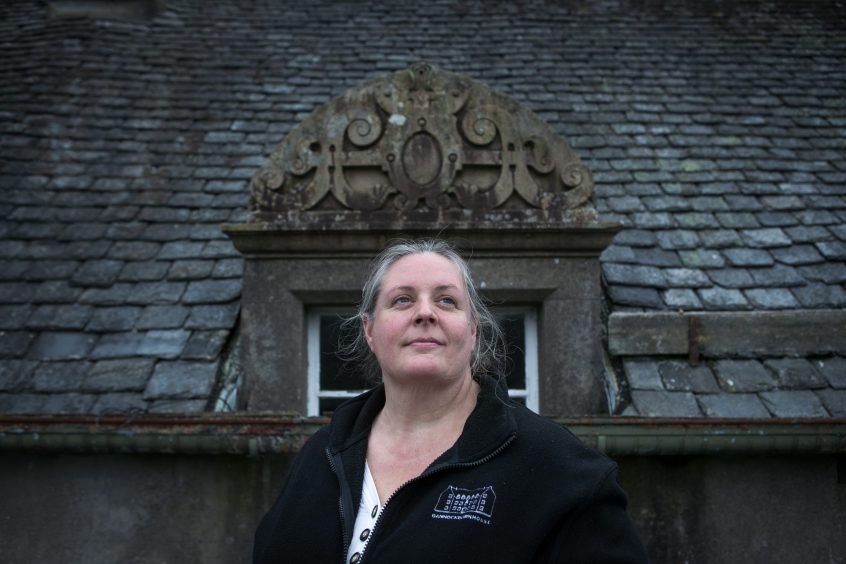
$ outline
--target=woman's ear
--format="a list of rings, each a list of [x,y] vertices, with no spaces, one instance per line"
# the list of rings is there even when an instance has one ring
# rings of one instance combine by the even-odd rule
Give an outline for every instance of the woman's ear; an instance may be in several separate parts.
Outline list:
[[[369,347],[372,352],[372,324],[367,313],[361,315],[361,320],[366,340]]]

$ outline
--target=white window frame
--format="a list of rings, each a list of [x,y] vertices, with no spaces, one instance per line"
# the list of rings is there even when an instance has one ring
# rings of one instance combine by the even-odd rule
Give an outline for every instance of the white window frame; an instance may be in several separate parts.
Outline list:
[[[320,390],[320,316],[327,314],[343,315],[352,313],[352,311],[342,307],[321,306],[307,309],[307,374],[308,378],[307,389],[307,416],[320,416],[320,400],[330,398],[352,398],[366,390]],[[527,407],[533,411],[538,412],[539,408],[538,345],[538,328],[536,307],[514,307],[494,308],[494,314],[520,314],[524,316],[525,369],[526,385],[524,389],[509,390],[509,397],[523,399]]]

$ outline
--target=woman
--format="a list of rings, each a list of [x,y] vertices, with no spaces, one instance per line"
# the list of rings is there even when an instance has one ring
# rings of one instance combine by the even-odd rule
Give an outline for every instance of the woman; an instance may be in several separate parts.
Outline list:
[[[558,562],[622,563],[647,561],[641,545],[625,511],[626,499],[616,480],[616,464],[584,445],[567,430],[508,400],[502,377],[502,334],[475,290],[466,262],[443,241],[410,241],[389,247],[375,259],[359,305],[359,349],[381,378],[380,386],[338,407],[330,424],[309,440],[293,464],[283,491],[257,530],[253,562],[385,563]]]

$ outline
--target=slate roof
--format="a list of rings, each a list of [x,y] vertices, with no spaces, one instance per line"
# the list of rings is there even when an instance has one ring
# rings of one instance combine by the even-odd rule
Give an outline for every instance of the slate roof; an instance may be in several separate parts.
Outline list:
[[[398,10],[395,3],[166,0],[164,9],[148,20],[49,16],[70,3],[19,1],[0,6],[0,412],[100,413],[210,409],[228,374],[223,367],[239,309],[243,262],[217,226],[244,220],[247,181],[287,131],[317,106],[363,80],[423,60],[478,79],[534,109],[568,140],[596,176],[597,206],[605,220],[621,221],[626,228],[601,258],[612,311],[691,310],[733,311],[840,308],[846,305],[846,13],[843,2],[632,2],[617,0],[590,3],[437,1]],[[844,416],[846,360],[837,356],[805,359],[717,359],[692,370],[676,358],[620,358],[632,401],[626,413],[693,416]]]

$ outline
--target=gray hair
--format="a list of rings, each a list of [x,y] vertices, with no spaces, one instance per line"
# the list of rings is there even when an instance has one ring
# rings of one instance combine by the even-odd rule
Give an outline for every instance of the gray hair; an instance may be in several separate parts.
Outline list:
[[[362,289],[362,298],[355,315],[346,319],[344,325],[347,330],[341,332],[352,335],[339,345],[340,356],[345,360],[358,361],[366,377],[375,382],[381,378],[381,369],[366,340],[363,323],[365,317],[372,318],[381,289],[384,276],[392,265],[405,256],[424,253],[434,253],[447,259],[457,267],[463,281],[469,300],[471,319],[477,326],[475,346],[471,358],[471,375],[478,382],[483,376],[491,376],[498,380],[505,376],[505,341],[499,324],[475,288],[468,264],[449,242],[437,239],[404,240],[392,244],[375,257],[371,263],[368,275]]]

